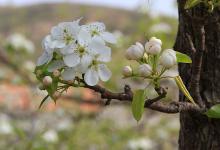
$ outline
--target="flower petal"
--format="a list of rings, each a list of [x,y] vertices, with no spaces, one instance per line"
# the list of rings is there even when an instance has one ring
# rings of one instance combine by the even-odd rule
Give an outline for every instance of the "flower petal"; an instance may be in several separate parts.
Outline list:
[[[90,68],[90,70],[89,68],[85,74],[84,79],[85,77],[85,81],[88,85],[93,86],[97,84],[99,80],[98,74],[97,71],[96,71],[92,68]]]
[[[65,66],[64,62],[61,60],[57,60],[53,61],[48,67],[48,71],[50,72],[54,72],[53,71],[61,68]]]
[[[79,55],[76,54],[76,53],[72,53],[74,54],[67,55],[63,57],[64,63],[69,67],[75,67],[76,66],[80,63],[80,59]]]
[[[77,45],[75,43],[71,43],[73,44],[68,45],[61,49],[60,50],[61,54],[65,55],[69,54],[74,53],[74,52],[77,48]]]
[[[38,59],[37,62],[37,66],[40,66],[48,62],[52,59],[53,55],[54,54],[50,54],[45,51],[44,52]]]
[[[79,32],[78,37],[77,38],[80,45],[83,46],[84,44],[84,46],[88,44],[91,40],[91,36],[89,32],[88,32],[84,29],[82,28]]]
[[[110,70],[109,70],[105,64],[99,64],[98,67],[98,72],[99,76],[102,81],[106,81],[109,80],[112,74]]]
[[[62,80],[73,80],[75,78],[76,74],[76,69],[74,68],[66,68],[62,74],[61,73],[61,77],[64,79]]]
[[[89,43],[88,47],[92,53],[99,54],[103,51],[110,49],[102,43],[104,42],[99,41],[101,40],[97,38],[93,38],[91,42]]]
[[[111,59],[111,49],[109,47],[105,47],[105,48],[103,51],[101,48],[101,51],[99,50],[100,51],[98,56],[97,59],[98,61],[105,62],[109,62]]]
[[[91,63],[92,61],[92,57],[89,55],[83,55],[82,59],[81,57],[81,62],[77,67],[80,73],[85,73],[87,71],[88,67]]]
[[[105,41],[110,43],[115,44],[117,41],[115,37],[112,33],[107,32],[103,32],[101,35]]]

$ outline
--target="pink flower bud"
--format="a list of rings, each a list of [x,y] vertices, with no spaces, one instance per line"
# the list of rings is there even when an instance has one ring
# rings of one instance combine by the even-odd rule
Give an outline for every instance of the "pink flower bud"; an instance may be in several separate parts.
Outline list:
[[[52,84],[52,78],[49,76],[45,76],[43,79],[43,84],[44,86],[48,86]]]

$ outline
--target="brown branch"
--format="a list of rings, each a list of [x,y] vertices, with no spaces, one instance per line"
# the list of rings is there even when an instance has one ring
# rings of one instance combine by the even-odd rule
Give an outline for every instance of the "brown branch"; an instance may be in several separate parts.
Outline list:
[[[159,88],[155,90],[157,91],[158,95],[156,98],[152,99],[147,99],[145,102],[145,103],[144,107],[147,108],[158,111],[166,113],[177,113],[185,111],[200,112],[204,112],[205,110],[196,105],[192,104],[188,102],[174,102],[167,104],[165,104],[161,102],[158,101],[162,99],[166,96],[166,92],[164,89],[160,88]],[[113,99],[121,101],[126,101],[131,102],[133,98],[133,94],[129,85],[125,85],[124,88],[124,92],[119,93],[115,93],[110,91],[99,85],[91,86],[86,84],[83,79],[79,79],[78,77],[78,82],[80,82],[84,84],[84,86],[82,87],[90,89],[98,93],[100,93],[102,99],[107,99],[108,101]],[[65,81],[61,81],[61,83],[72,85]]]

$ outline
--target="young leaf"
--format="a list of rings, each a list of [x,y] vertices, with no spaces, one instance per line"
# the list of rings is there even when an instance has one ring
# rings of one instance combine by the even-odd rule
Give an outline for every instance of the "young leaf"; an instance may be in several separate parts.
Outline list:
[[[209,110],[204,113],[210,118],[220,118],[220,104],[219,104],[212,106]]]
[[[177,51],[176,50],[176,54],[177,62],[180,63],[192,63],[192,62],[191,58],[187,55],[179,52]]]
[[[191,8],[195,6],[201,2],[201,0],[187,0],[187,1],[184,8],[187,9]]]
[[[193,103],[194,104],[196,104],[193,99],[192,97],[185,86],[180,76],[176,76],[175,78],[175,82],[176,82],[179,88],[187,98],[187,99]]]
[[[134,118],[138,121],[140,120],[142,115],[144,111],[145,95],[146,97],[145,90],[138,90],[134,92],[134,94],[132,102],[132,111]]]

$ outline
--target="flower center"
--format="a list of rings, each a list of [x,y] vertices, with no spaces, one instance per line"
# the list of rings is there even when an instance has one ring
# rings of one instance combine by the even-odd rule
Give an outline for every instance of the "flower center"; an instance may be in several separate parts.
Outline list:
[[[99,35],[99,32],[96,30],[92,30],[91,34],[92,36]]]

